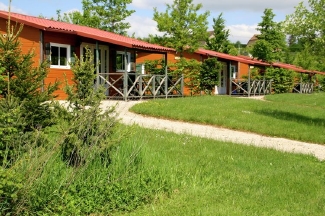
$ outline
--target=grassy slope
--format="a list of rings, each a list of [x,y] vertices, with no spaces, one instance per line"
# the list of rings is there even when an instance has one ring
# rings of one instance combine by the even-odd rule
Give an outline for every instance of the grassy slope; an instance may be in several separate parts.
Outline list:
[[[325,199],[325,171],[324,162],[320,162],[310,156],[283,153],[268,149],[244,146],[175,134],[159,131],[149,131],[141,128],[134,130],[134,135],[131,139],[138,145],[142,145],[142,160],[144,164],[143,169],[159,170],[160,175],[164,173],[163,177],[170,186],[172,192],[169,197],[160,194],[152,204],[146,206],[126,215],[262,215],[323,215],[325,211],[324,203]]]
[[[155,100],[133,106],[131,110],[137,113],[154,116],[179,120],[214,125],[244,131],[249,131],[270,136],[281,137],[315,143],[325,144],[325,119],[324,115],[325,111],[325,94],[302,95],[298,94],[284,94],[282,95],[271,95],[267,97],[267,101],[254,100],[243,98],[236,98],[225,96],[216,96],[194,97],[181,98],[165,100]]]

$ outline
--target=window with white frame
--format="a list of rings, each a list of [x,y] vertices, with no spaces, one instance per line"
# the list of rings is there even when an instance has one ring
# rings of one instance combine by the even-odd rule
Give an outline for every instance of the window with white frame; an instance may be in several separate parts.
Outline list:
[[[69,65],[70,59],[70,54],[71,50],[70,45],[54,43],[50,43],[50,48],[51,52],[50,56],[51,68],[55,68],[70,69],[70,63]]]
[[[130,64],[129,66],[130,60],[130,54],[129,52],[125,53],[126,52],[117,51],[116,54],[116,72],[124,72],[125,70],[130,71]],[[127,68],[125,68],[126,64],[127,63]],[[126,59],[127,62],[125,62]],[[125,55],[126,53],[126,57]]]
[[[231,69],[232,78],[235,79],[237,78],[237,72],[238,74],[237,67],[233,65],[232,64]]]
[[[145,74],[145,64],[143,63],[139,63],[137,64],[136,65],[136,73],[139,74]]]

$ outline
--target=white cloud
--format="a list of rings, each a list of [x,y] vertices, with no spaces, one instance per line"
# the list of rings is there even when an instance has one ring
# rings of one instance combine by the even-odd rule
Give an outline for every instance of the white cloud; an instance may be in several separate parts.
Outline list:
[[[167,4],[166,3],[170,4],[174,1],[170,0],[133,0],[132,3],[133,6],[140,9],[151,9],[151,11],[154,7],[161,8],[159,7],[163,7]]]
[[[157,25],[155,21],[151,18],[147,17],[144,17],[133,14],[133,15],[126,19],[126,21],[130,23],[131,27],[128,31],[128,35],[132,35],[134,32],[136,37],[142,37],[140,38],[146,37],[150,34],[155,35],[161,35],[160,31],[159,33],[156,27]]]
[[[211,11],[217,11],[224,12],[240,10],[243,11],[248,11],[263,12],[265,8],[271,8],[275,10],[289,11],[293,11],[294,7],[298,5],[302,1],[306,3],[309,1],[307,0],[275,0],[269,1],[263,0],[265,1],[259,0],[245,0],[247,1],[239,0],[229,0],[225,1],[211,0],[194,0],[193,3],[195,4],[202,3],[204,9]],[[151,9],[154,7],[158,8],[163,7],[166,3],[171,4],[173,3],[173,0],[133,0],[132,5],[137,8],[146,9]]]
[[[227,29],[229,29],[230,33],[229,41],[235,42],[239,41],[242,43],[246,44],[249,40],[254,34],[258,33],[257,29],[256,31],[257,24],[255,25],[249,25],[242,24],[238,25],[233,25],[227,26]]]
[[[19,8],[12,5],[11,7],[11,11],[14,12],[23,14],[27,14],[24,10]],[[3,10],[8,11],[8,5],[4,5],[6,4],[0,2],[0,10]]]
[[[150,34],[155,35],[162,35],[162,33],[157,30],[156,23],[152,18],[139,16],[137,15],[133,15],[126,20],[126,21],[130,23],[131,27],[128,31],[128,35],[132,35],[134,33],[136,37],[142,37],[140,38],[146,37]],[[226,27],[226,28],[230,30],[230,34],[229,39],[230,41],[235,42],[239,41],[242,43],[246,44],[252,36],[258,32],[256,29],[257,25],[251,25],[239,24],[237,25],[230,25]]]

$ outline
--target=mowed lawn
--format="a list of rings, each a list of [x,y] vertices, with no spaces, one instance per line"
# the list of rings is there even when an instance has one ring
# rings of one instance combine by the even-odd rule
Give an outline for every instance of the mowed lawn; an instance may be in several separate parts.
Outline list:
[[[116,213],[116,215],[157,215],[161,216],[216,215],[229,215],[233,216],[254,215],[302,215],[325,215],[325,163],[319,161],[312,156],[286,153],[273,150],[229,143],[189,136],[184,134],[180,135],[157,130],[151,130],[134,127],[128,141],[122,144],[119,151],[130,148],[141,149],[138,161],[141,161],[141,167],[139,167],[140,179],[147,179],[147,175],[151,176],[151,180],[146,184],[157,184],[156,194],[151,203],[138,208],[134,211],[125,213]],[[115,155],[121,155],[117,151]]]
[[[243,131],[247,131],[274,137],[281,137],[296,140],[314,143],[325,144],[325,93],[303,94],[294,94],[267,95],[264,101],[245,98],[222,96],[203,96],[153,100],[138,104],[131,108],[131,111],[145,115],[190,122],[213,125]]]

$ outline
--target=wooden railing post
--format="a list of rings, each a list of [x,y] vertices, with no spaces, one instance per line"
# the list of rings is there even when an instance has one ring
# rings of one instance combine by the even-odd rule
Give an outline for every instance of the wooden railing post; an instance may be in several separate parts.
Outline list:
[[[128,65],[127,58],[127,51],[125,48],[124,63],[125,66],[124,70],[123,79],[124,77],[123,82],[123,96],[125,101],[127,101],[128,94],[127,96],[128,88],[128,73],[127,69]]]
[[[248,88],[247,89],[248,93],[248,97],[250,97],[251,89],[251,74],[250,73],[251,67],[249,67],[248,74]]]

